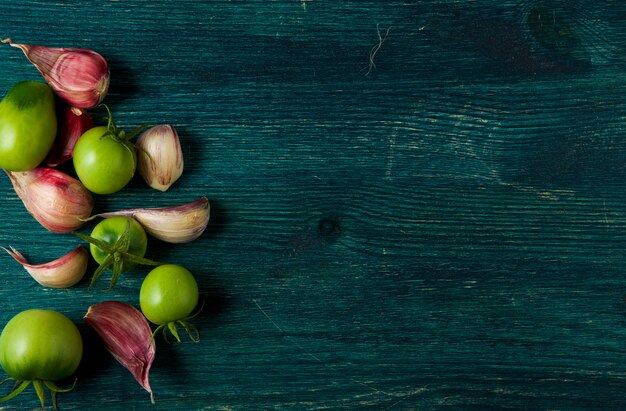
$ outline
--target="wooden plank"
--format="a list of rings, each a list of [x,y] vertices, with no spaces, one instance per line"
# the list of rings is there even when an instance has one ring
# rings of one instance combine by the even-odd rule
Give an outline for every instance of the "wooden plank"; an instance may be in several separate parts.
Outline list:
[[[202,342],[167,345],[160,340],[151,378],[157,405],[102,348],[81,319],[89,304],[114,298],[136,304],[145,268],[125,274],[114,291],[88,290],[88,279],[69,290],[44,290],[6,255],[0,266],[3,275],[1,325],[19,310],[36,306],[61,310],[80,325],[88,347],[75,391],[58,397],[61,409],[190,409],[235,410],[266,409],[370,409],[375,410],[494,409],[598,410],[624,408],[624,269],[625,214],[623,121],[626,104],[623,93],[625,39],[624,6],[618,2],[456,1],[288,1],[170,2],[158,1],[57,3],[30,0],[3,7],[3,34],[21,42],[94,48],[110,59],[112,82],[107,101],[121,126],[130,129],[142,123],[173,123],[179,131],[186,160],[184,177],[166,194],[150,190],[137,178],[120,194],[96,197],[96,211],[171,204],[207,195],[212,203],[212,219],[206,234],[194,243],[174,246],[150,239],[148,256],[185,265],[196,274],[207,305],[198,320]],[[0,246],[12,245],[37,263],[69,251],[79,239],[47,233],[29,217],[6,179],[0,189],[4,205],[0,228]],[[0,48],[0,90],[3,94],[17,80],[41,78],[16,49]],[[4,405],[6,410],[37,407],[32,391]]]

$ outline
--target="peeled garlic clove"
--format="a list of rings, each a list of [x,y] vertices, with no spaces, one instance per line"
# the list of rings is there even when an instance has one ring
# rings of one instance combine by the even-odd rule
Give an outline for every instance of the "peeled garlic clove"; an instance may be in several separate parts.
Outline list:
[[[147,130],[139,137],[135,144],[138,156],[138,172],[150,187],[161,191],[165,191],[173,184],[177,181],[182,174],[184,164],[182,151],[177,133],[174,127],[170,125],[158,125]]]
[[[46,287],[55,288],[67,288],[72,286],[79,282],[83,277],[87,269],[89,258],[89,254],[85,248],[79,245],[71,252],[59,258],[44,264],[30,264],[24,256],[18,251],[12,247],[9,249],[2,247],[9,255],[24,267],[29,274],[40,284]]]
[[[84,132],[93,127],[93,121],[87,112],[73,107],[65,107],[62,113],[59,114],[59,118],[57,134],[53,146],[46,159],[46,164],[50,167],[55,167],[72,158],[74,147],[77,141]]]
[[[202,197],[195,201],[181,205],[168,207],[154,208],[142,208],[132,209],[94,215],[92,218],[99,217],[105,218],[120,215],[133,217],[142,225],[147,233],[154,237],[166,242],[173,243],[184,243],[192,241],[198,238],[205,230],[208,224],[210,217],[210,203],[206,197]]]
[[[99,53],[85,48],[54,48],[42,46],[13,43],[10,38],[1,41],[21,49],[32,64],[38,69],[50,86],[61,98],[74,107],[88,109],[96,106],[103,100],[108,91],[110,77],[108,63]]]
[[[143,314],[130,304],[118,301],[106,301],[90,306],[84,318],[85,322],[94,329],[101,339],[107,349],[117,361],[130,371],[141,386],[150,393],[152,403],[155,402],[149,382],[149,372],[155,356],[155,344],[149,324]]]
[[[10,179],[17,194],[24,204],[28,212],[43,226],[50,231],[57,233],[65,233],[73,231],[82,226],[91,213],[94,204],[92,195],[78,180],[60,171],[44,167],[38,167],[25,172],[12,172],[5,170]]]

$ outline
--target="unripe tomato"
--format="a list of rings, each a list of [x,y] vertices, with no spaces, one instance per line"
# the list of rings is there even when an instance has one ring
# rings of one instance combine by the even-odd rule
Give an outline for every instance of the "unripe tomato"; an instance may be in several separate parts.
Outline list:
[[[191,272],[181,266],[172,264],[164,264],[155,268],[145,277],[140,290],[140,302],[141,310],[148,320],[157,325],[161,325],[186,319],[192,312],[198,303],[199,293],[197,283]]]
[[[0,168],[12,171],[26,171],[35,167],[45,159],[53,144],[57,129],[57,122],[55,110],[54,95],[50,87],[43,83],[32,81],[24,81],[15,84],[9,91],[0,103]]]
[[[69,377],[76,371],[82,358],[83,346],[82,338],[75,324],[65,316],[55,311],[36,309],[30,309],[15,315],[6,325],[0,335],[0,364],[9,376],[19,381],[33,380],[56,381]]]
[[[130,142],[121,140],[112,135],[105,135],[109,129],[105,126],[97,126],[86,131],[77,141],[73,153],[73,164],[77,175],[86,188],[94,193],[101,194],[109,194],[119,191],[129,183],[135,172],[137,160],[136,151],[134,147]]]
[[[142,226],[134,218],[123,216],[113,216],[100,221],[94,228],[91,233],[92,238],[103,241],[113,246],[123,235],[128,225],[129,228],[128,247],[126,252],[141,257],[145,255],[147,248],[147,236]],[[106,251],[101,249],[94,244],[90,244],[90,251],[94,259],[101,265],[109,255]],[[127,271],[133,268],[136,264],[130,261],[124,260],[122,271]]]

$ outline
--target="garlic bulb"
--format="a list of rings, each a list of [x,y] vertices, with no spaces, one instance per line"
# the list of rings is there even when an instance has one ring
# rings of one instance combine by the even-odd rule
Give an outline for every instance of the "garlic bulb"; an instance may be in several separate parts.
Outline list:
[[[79,181],[61,171],[44,167],[39,167],[23,172],[12,172],[5,170],[10,179],[17,194],[24,204],[28,212],[43,226],[50,231],[57,233],[65,233],[73,231],[82,226],[91,213],[94,204],[92,195]]]
[[[163,191],[168,190],[170,186],[176,182],[182,174],[184,165],[183,156],[178,135],[174,127],[170,125],[158,125],[147,130],[139,137],[135,144],[138,152],[138,171],[149,186],[158,190]]]
[[[1,41],[21,49],[32,64],[38,69],[52,89],[56,92],[58,96],[71,106],[86,109],[94,107],[102,102],[108,91],[110,78],[108,63],[99,53],[88,49],[80,48],[54,48],[42,46],[13,43],[11,39],[5,39]]]
[[[154,237],[166,242],[173,243],[184,243],[192,241],[198,238],[205,230],[208,224],[210,217],[210,203],[206,197],[202,197],[192,202],[176,206],[155,208],[143,208],[131,209],[99,214],[95,215],[90,218],[100,217],[104,218],[121,215],[135,218],[144,228],[147,233]]]
[[[12,247],[9,249],[2,247],[6,252],[25,268],[28,273],[40,284],[46,287],[55,288],[67,288],[73,286],[83,278],[88,266],[89,258],[89,254],[85,248],[79,245],[74,250],[67,254],[50,262],[36,265],[28,263],[27,259],[18,251]]]

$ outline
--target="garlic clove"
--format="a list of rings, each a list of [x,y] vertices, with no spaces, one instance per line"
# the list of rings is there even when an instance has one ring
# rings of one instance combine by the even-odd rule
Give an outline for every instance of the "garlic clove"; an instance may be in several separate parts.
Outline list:
[[[154,339],[148,322],[142,313],[130,304],[118,301],[106,301],[90,306],[84,317],[85,322],[96,331],[107,349],[119,363],[129,370],[141,386],[150,393],[152,403],[155,403],[153,393],[149,383],[149,373],[156,353]]]
[[[74,107],[88,109],[96,106],[103,100],[108,91],[110,78],[108,63],[99,53],[85,48],[55,48],[42,46],[13,43],[11,39],[5,39],[1,41],[21,49],[32,64],[38,69],[50,86],[57,94],[62,99]]]
[[[181,177],[184,164],[182,151],[178,135],[174,127],[170,125],[159,125],[146,130],[138,139],[135,144],[138,151],[138,172],[150,187],[161,191],[165,191]]]
[[[192,202],[176,206],[155,208],[142,208],[123,210],[95,215],[90,218],[100,217],[105,218],[118,215],[129,216],[134,218],[143,226],[147,233],[156,238],[169,243],[186,243],[197,239],[205,230],[208,224],[210,217],[210,203],[206,197],[202,197]]]
[[[53,146],[46,159],[46,164],[50,167],[55,167],[72,158],[74,147],[77,141],[84,132],[93,127],[93,121],[89,114],[85,111],[74,107],[65,107],[63,111],[59,114],[59,121],[57,134]]]
[[[43,226],[50,231],[57,233],[67,233],[73,231],[82,226],[91,213],[94,204],[92,195],[81,182],[62,172],[54,169],[43,167],[39,167],[25,172],[13,172],[5,170],[10,179],[17,194],[24,204],[28,212]]]
[[[9,249],[2,247],[14,260],[21,264],[30,275],[40,284],[46,287],[55,288],[68,288],[76,284],[83,278],[88,266],[89,258],[89,254],[85,248],[79,245],[74,250],[67,254],[52,261],[41,264],[30,264],[24,256],[18,251],[12,247]]]

